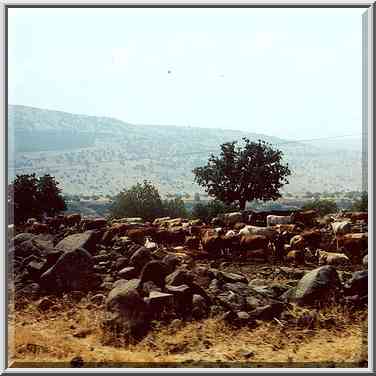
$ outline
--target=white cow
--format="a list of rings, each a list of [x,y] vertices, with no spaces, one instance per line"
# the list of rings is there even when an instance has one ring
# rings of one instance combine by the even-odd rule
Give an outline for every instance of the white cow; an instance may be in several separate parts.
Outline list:
[[[335,222],[331,223],[331,226],[333,231],[335,235],[340,234],[342,235],[351,232],[352,225],[350,221],[342,221],[340,222]]]
[[[282,216],[272,215],[268,215],[266,219],[267,223],[267,227],[280,224],[293,224],[292,216]]]
[[[157,243],[153,242],[151,238],[150,237],[146,237],[145,245],[144,243],[145,248],[152,250],[154,250],[158,248],[158,247]]]
[[[8,224],[8,230],[7,237],[8,235],[8,240],[9,242],[12,238],[13,240],[14,234],[14,224],[10,224],[9,226]]]
[[[345,254],[341,253],[328,252],[320,250],[318,250],[316,256],[318,256],[319,260],[319,265],[325,265],[323,264],[330,265],[336,265],[334,266],[343,265],[348,265],[350,262],[350,260]]]
[[[262,235],[266,237],[270,240],[271,240],[277,235],[277,231],[276,230],[269,227],[261,227],[249,225],[248,225],[239,231],[240,236],[241,235]]]

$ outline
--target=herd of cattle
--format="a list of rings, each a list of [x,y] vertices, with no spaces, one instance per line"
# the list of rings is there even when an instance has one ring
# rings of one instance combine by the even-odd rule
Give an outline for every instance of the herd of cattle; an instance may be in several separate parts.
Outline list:
[[[368,212],[345,212],[319,217],[314,210],[291,212],[265,212],[259,213],[246,211],[223,214],[211,220],[211,223],[204,223],[200,220],[191,220],[180,218],[158,218],[152,222],[145,222],[140,218],[123,218],[110,221],[104,218],[82,218],[80,214],[60,215],[48,218],[41,223],[31,218],[17,232],[29,232],[35,234],[49,233],[65,236],[68,230],[75,232],[83,232],[89,230],[101,231],[101,243],[110,246],[119,238],[125,237],[148,248],[173,247],[177,250],[193,251],[202,257],[212,258],[225,257],[244,259],[257,258],[289,262],[295,265],[309,262],[336,265],[361,263],[368,251],[368,236],[367,232]],[[8,225],[8,239],[12,238],[15,230],[13,225]]]

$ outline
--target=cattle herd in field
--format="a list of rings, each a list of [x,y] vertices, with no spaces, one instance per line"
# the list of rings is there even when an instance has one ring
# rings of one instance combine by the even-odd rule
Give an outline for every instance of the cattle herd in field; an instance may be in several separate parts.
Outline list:
[[[248,211],[223,214],[206,223],[196,219],[172,218],[166,217],[147,222],[140,218],[120,218],[111,220],[103,218],[82,218],[80,214],[58,215],[40,222],[31,218],[23,226],[8,225],[8,252],[10,284],[17,305],[23,299],[33,299],[41,310],[49,309],[52,304],[49,296],[69,293],[88,294],[93,304],[105,308],[108,317],[103,323],[104,327],[127,328],[134,338],[145,333],[151,320],[163,312],[178,318],[202,318],[221,311],[230,322],[250,323],[257,319],[270,319],[282,316],[287,304],[320,304],[331,299],[340,299],[364,304],[367,300],[368,274],[368,214],[363,212],[343,212],[321,217],[313,210],[289,212],[254,212]],[[236,271],[223,269],[221,264],[236,265],[251,265],[249,275]],[[261,274],[250,280],[253,271],[261,267]],[[282,273],[286,284],[276,283]]]
[[[352,212],[329,215],[319,219],[314,210],[292,212],[264,212],[236,212],[219,215],[206,224],[200,220],[164,217],[155,219],[152,223],[143,222],[142,218],[123,218],[110,221],[103,218],[88,219],[82,218],[80,214],[61,215],[46,218],[42,224],[31,217],[22,228],[26,232],[34,234],[56,234],[64,237],[65,232],[95,230],[101,232],[101,244],[112,245],[116,239],[125,237],[148,248],[173,247],[177,250],[194,251],[197,256],[210,258],[226,257],[243,260],[260,258],[266,261],[284,261],[295,264],[302,264],[316,261],[320,264],[359,264],[367,253],[368,243],[368,236],[367,232],[368,212]],[[8,225],[8,237],[12,237],[15,225]]]

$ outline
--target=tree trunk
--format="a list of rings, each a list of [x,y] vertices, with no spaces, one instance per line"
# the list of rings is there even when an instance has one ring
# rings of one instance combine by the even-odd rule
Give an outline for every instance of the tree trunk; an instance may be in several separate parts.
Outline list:
[[[239,201],[240,211],[244,211],[245,209],[246,204],[246,200],[244,199],[240,199]]]

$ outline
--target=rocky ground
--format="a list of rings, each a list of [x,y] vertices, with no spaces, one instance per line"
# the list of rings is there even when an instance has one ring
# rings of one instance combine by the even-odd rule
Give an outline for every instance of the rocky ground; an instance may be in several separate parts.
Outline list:
[[[303,367],[367,367],[367,272],[364,265],[353,265],[345,267],[321,266],[307,263],[299,268],[284,263],[265,262],[250,258],[239,260],[221,257],[214,260],[201,259],[199,251],[188,251],[181,248],[166,248],[148,249],[125,238],[116,239],[111,246],[101,244],[102,234],[95,230],[80,232],[69,230],[62,235],[49,235],[17,234],[9,251],[10,273],[9,348],[12,367]]]

